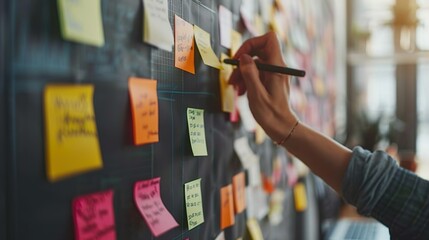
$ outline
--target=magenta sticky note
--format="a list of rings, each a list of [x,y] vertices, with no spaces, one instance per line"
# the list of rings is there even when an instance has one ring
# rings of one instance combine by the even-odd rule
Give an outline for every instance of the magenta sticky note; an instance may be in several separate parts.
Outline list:
[[[109,190],[107,191],[99,192],[91,194],[79,196],[74,199],[72,203],[72,210],[75,229],[75,239],[78,240],[94,239],[101,240],[116,240],[116,235],[114,214],[113,201],[113,190]]]
[[[166,208],[162,201],[160,194],[160,177],[148,180],[141,181],[135,182],[134,189],[134,199],[137,207],[143,217],[148,225],[152,233],[156,237],[179,225],[170,213]]]

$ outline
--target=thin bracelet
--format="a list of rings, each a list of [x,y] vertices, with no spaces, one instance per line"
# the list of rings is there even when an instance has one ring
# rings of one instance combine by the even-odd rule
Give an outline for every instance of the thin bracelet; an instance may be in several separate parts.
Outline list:
[[[283,138],[278,142],[273,142],[277,145],[283,145],[292,135],[295,129],[299,123],[299,121],[298,119],[290,131],[288,135]]]

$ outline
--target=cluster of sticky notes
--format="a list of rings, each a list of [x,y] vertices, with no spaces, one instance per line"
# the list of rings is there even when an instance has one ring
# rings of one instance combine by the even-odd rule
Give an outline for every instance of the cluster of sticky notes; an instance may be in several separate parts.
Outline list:
[[[94,239],[105,240],[115,240],[116,238],[115,222],[113,206],[113,190],[107,190],[109,191],[100,192],[77,197],[73,200],[72,207],[73,218],[75,227],[75,239],[78,240]]]
[[[94,89],[92,85],[49,85],[45,87],[44,94],[45,129],[47,176],[50,181],[56,181],[65,177],[74,175],[102,167],[102,161],[97,131],[93,106],[93,93]]]
[[[157,84],[157,80],[144,79],[133,77],[129,78],[129,88],[133,121],[133,128],[134,144],[138,145],[142,144],[158,142],[159,140],[158,129],[158,120],[159,116],[158,109]]]
[[[171,214],[166,208],[161,198],[160,191],[160,177],[136,182],[134,186],[134,200],[137,207],[150,229],[153,235],[157,237],[173,228],[179,225]]]
[[[96,46],[104,46],[104,35],[101,14],[100,0],[58,0],[58,10],[60,18],[61,30],[64,39],[79,42]]]
[[[188,229],[190,230],[203,223],[204,221],[204,217],[202,200],[201,191],[201,178],[194,180],[185,184],[184,189],[185,187],[185,198],[187,218],[188,225]]]
[[[207,156],[207,150],[205,134],[204,115],[204,109],[187,108],[187,119],[189,132],[189,136],[192,150],[194,156]]]

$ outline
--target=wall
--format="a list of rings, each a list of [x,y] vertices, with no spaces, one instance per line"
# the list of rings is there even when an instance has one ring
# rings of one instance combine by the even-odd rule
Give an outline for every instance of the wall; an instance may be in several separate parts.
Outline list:
[[[283,157],[285,163],[291,163],[290,157],[267,139],[261,144],[255,144],[255,133],[246,131],[241,124],[235,124],[228,121],[229,116],[221,111],[219,91],[218,71],[203,64],[199,54],[195,52],[196,75],[192,75],[175,68],[172,54],[142,43],[142,1],[129,0],[115,1],[101,0],[106,43],[100,48],[63,40],[60,33],[56,1],[30,0],[12,0],[10,15],[2,14],[2,18],[7,17],[7,24],[11,28],[1,28],[10,39],[8,48],[10,64],[0,64],[8,74],[0,87],[0,91],[7,89],[7,100],[0,105],[0,136],[1,151],[4,166],[0,169],[2,177],[7,176],[8,195],[7,199],[9,239],[65,239],[74,239],[71,200],[77,196],[108,189],[114,189],[114,207],[118,239],[154,239],[147,226],[135,207],[132,197],[132,189],[134,182],[161,176],[161,196],[165,204],[180,226],[156,239],[213,239],[220,233],[220,188],[231,183],[232,176],[244,170],[233,148],[234,140],[243,136],[247,138],[253,151],[261,157],[261,172],[268,177],[273,174],[273,161],[278,156]],[[84,84],[94,84],[94,105],[98,135],[103,159],[103,168],[52,183],[46,178],[43,93],[45,86],[49,84]],[[160,142],[135,147],[132,142],[132,123],[127,80],[131,76],[156,79],[158,83]],[[310,181],[305,176],[300,180],[308,184],[309,206],[312,210],[296,213],[293,204],[292,187],[287,185],[287,175],[282,168],[283,179],[277,186],[285,191],[283,219],[279,225],[271,227],[266,218],[259,219],[265,239],[317,239],[313,231],[306,233],[307,228],[318,229],[317,210]],[[175,14],[209,32],[214,49],[218,56],[227,50],[218,43],[219,35],[217,9],[220,3],[234,12],[234,27],[243,33],[245,38],[249,36],[238,14],[241,1],[213,1],[169,0],[171,24]],[[183,183],[202,177],[202,189],[205,223],[191,231],[187,231]],[[193,157],[190,146],[186,119],[186,107],[205,109],[205,130],[208,152],[207,157]],[[314,106],[301,114],[304,119],[320,128],[330,128],[333,124],[331,120],[315,119],[310,116],[318,103],[325,103],[320,109],[326,118],[332,117],[328,94],[310,99]],[[235,224],[225,230],[226,239],[236,239],[245,235],[247,215],[243,212],[235,216]],[[5,196],[0,194],[0,209],[5,209]],[[6,192],[6,185],[0,185],[0,193]],[[5,231],[5,223],[0,225],[0,235]],[[304,94],[314,95],[310,86]],[[1,223],[7,221],[3,213],[0,219]],[[3,38],[0,50],[4,50]]]

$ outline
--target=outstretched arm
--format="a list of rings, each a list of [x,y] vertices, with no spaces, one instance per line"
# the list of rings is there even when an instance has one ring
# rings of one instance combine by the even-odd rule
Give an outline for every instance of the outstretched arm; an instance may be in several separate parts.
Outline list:
[[[293,128],[293,132],[283,144],[281,145],[306,164],[310,169],[338,192],[341,191],[342,182],[349,162],[352,154],[351,150],[341,145],[329,138],[300,122],[296,125],[298,120],[290,106],[289,99],[289,79],[286,75],[264,72],[259,72],[255,65],[255,61],[282,66],[286,66],[283,60],[279,43],[275,33],[271,32],[262,36],[250,39],[245,42],[237,52],[234,58],[240,59],[239,69],[235,69],[231,77],[230,82],[238,87],[240,95],[247,91],[250,108],[256,120],[273,140],[279,142],[283,139],[288,136]]]

